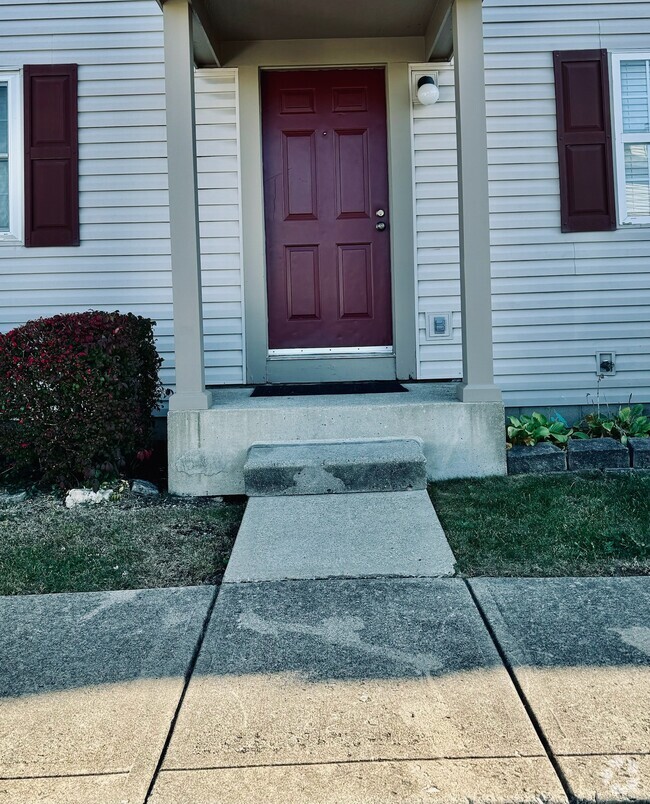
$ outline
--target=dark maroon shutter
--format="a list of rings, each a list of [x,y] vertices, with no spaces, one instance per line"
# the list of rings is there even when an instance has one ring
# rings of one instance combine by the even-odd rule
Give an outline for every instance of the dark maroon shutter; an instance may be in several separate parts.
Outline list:
[[[78,163],[77,87],[77,65],[39,65],[24,67],[25,154],[25,245],[33,247],[79,245]]]
[[[613,230],[616,226],[607,50],[554,51],[554,61],[561,202],[561,230],[566,232]]]

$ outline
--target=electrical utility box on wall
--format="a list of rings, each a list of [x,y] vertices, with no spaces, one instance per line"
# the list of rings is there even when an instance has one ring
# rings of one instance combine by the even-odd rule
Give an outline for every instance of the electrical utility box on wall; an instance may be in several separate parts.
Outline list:
[[[437,312],[435,313],[428,313],[425,315],[426,327],[426,338],[431,341],[440,340],[447,340],[451,339],[453,334],[452,325],[452,312]]]

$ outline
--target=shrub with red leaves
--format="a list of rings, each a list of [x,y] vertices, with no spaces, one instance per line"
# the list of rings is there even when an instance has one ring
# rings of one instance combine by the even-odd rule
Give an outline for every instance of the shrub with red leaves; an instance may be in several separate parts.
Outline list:
[[[128,459],[146,450],[150,436],[152,411],[158,406],[161,390],[158,373],[161,362],[154,345],[152,321],[135,315],[93,311],[87,313],[58,315],[52,318],[34,320],[0,337],[0,454],[19,471],[37,471],[44,479],[66,486],[79,482],[117,475]]]

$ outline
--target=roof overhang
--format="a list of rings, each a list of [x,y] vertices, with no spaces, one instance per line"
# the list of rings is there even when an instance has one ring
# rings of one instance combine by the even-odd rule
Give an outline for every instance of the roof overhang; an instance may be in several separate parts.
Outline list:
[[[194,17],[194,51],[196,64],[200,66],[228,65],[230,54],[238,52],[238,44],[271,40],[359,39],[415,37],[422,38],[422,61],[450,60],[452,53],[452,41],[451,0],[326,0],[190,0]]]

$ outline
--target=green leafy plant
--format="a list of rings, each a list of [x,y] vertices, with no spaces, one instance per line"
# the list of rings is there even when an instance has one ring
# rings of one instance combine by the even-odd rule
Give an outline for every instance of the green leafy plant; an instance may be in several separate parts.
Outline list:
[[[549,418],[538,412],[534,412],[530,415],[522,415],[518,417],[510,416],[507,428],[507,437],[510,445],[526,445],[531,446],[537,443],[546,441],[563,446],[574,433],[574,431],[563,418],[557,415]]]
[[[611,437],[621,441],[625,446],[630,437],[650,437],[650,418],[644,412],[643,405],[638,405],[621,407],[615,415],[605,415],[597,411],[584,417],[579,426],[580,431],[590,438]]]
[[[161,361],[155,349],[152,321],[132,314],[92,311],[87,313],[63,315],[32,321],[0,337],[0,452],[7,464],[18,472],[29,473],[65,488],[80,481],[96,486],[103,481],[118,476],[126,461],[148,447],[152,422],[151,414],[162,394],[158,374]]]

